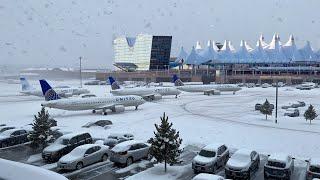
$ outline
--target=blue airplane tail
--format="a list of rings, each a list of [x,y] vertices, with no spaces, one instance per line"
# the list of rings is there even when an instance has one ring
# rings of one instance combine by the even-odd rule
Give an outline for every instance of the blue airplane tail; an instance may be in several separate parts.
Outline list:
[[[114,78],[110,76],[109,79],[108,77],[111,87],[112,90],[120,89],[120,87],[117,82],[113,79]]]
[[[22,86],[22,91],[25,91],[34,90],[34,89],[29,83],[26,78],[22,77],[20,78],[20,82]]]
[[[52,88],[47,82],[46,80],[39,80],[41,86],[42,92],[44,96],[46,101],[57,100],[57,99],[61,99],[60,97]]]
[[[184,85],[180,78],[175,74],[174,76],[173,74],[173,81],[175,86],[183,86]]]

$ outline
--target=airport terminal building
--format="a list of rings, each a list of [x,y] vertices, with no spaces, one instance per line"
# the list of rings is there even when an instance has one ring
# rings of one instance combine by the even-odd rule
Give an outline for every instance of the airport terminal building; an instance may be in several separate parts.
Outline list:
[[[145,34],[139,34],[135,37],[126,37],[124,36],[115,38],[113,42],[114,54],[114,65],[118,68],[122,70],[128,71],[143,70],[161,70],[169,68],[169,63],[171,50],[172,36],[156,36]]]

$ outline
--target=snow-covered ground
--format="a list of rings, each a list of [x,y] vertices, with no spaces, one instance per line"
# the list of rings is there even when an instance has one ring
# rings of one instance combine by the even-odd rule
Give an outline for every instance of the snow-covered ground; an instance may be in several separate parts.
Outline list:
[[[289,153],[298,158],[306,158],[319,156],[320,145],[317,143],[320,137],[320,123],[319,118],[313,121],[311,125],[303,119],[302,115],[307,107],[299,108],[301,117],[292,118],[283,116],[285,110],[280,109],[281,106],[298,101],[305,101],[307,105],[311,104],[315,106],[316,110],[320,110],[320,106],[318,98],[320,95],[320,89],[315,89],[308,91],[303,91],[290,87],[279,88],[279,101],[278,124],[274,124],[274,115],[265,120],[265,116],[254,110],[255,103],[263,103],[266,98],[272,103],[275,103],[275,88],[249,88],[245,88],[234,95],[231,93],[225,93],[215,96],[206,96],[200,93],[183,93],[176,99],[173,97],[165,97],[161,100],[156,102],[148,102],[139,107],[137,111],[132,108],[128,108],[125,112],[121,113],[104,116],[100,114],[93,114],[89,111],[72,112],[63,110],[49,109],[51,116],[58,121],[58,126],[65,131],[88,131],[96,138],[105,138],[111,133],[117,133],[126,132],[134,134],[137,139],[146,140],[152,136],[155,129],[153,124],[160,122],[160,117],[165,111],[169,117],[169,120],[173,122],[175,128],[180,131],[180,135],[183,139],[183,145],[191,144],[202,145],[214,142],[221,142],[225,143],[232,148],[251,148],[266,154],[277,152]],[[0,111],[1,117],[0,124],[5,123],[10,125],[21,126],[31,123],[35,114],[41,109],[42,98],[27,96],[18,96],[21,88],[19,84],[8,84],[0,82]],[[89,122],[103,119],[111,120],[114,124],[108,129],[98,127],[82,128],[83,125]],[[111,96],[108,92],[110,90],[109,86],[84,86],[98,96]],[[53,81],[53,85],[64,85],[79,86],[79,81],[69,81],[57,82]],[[39,88],[36,81],[30,82]]]

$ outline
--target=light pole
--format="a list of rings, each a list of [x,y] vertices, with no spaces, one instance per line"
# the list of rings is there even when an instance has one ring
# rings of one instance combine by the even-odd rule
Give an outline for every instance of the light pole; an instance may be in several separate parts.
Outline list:
[[[277,124],[277,120],[278,110],[278,80],[276,80],[276,108],[275,121],[276,125]]]
[[[79,63],[80,67],[79,73],[81,74],[79,74],[80,76],[80,88],[82,88],[82,58],[81,55],[79,58],[80,64]]]

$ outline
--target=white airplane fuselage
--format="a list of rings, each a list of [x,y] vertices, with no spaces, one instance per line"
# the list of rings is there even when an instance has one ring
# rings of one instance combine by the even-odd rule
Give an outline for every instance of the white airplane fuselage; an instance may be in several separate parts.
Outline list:
[[[137,107],[145,102],[140,96],[120,96],[118,97],[98,97],[86,98],[62,99],[54,100],[42,103],[41,106],[65,110],[74,111],[88,110],[111,109],[115,107],[116,106],[125,106],[123,107],[133,106]]]
[[[241,88],[234,85],[226,84],[210,84],[206,85],[191,85],[177,86],[176,85],[177,89],[188,92],[203,92],[213,90],[217,90],[222,92],[224,91],[235,92],[241,90]]]
[[[131,95],[144,96],[154,94],[158,94],[162,96],[177,95],[178,95],[181,93],[177,88],[171,87],[139,87],[135,88],[126,88],[114,90],[109,91],[114,95],[117,96],[127,95]]]
[[[88,93],[90,92],[86,89],[78,88],[59,88],[55,89],[56,93],[60,95],[62,97],[71,97],[69,96],[84,94]],[[43,94],[41,90],[38,90],[34,89],[36,90],[31,90],[21,91],[22,94],[31,95],[36,96],[43,97]]]

